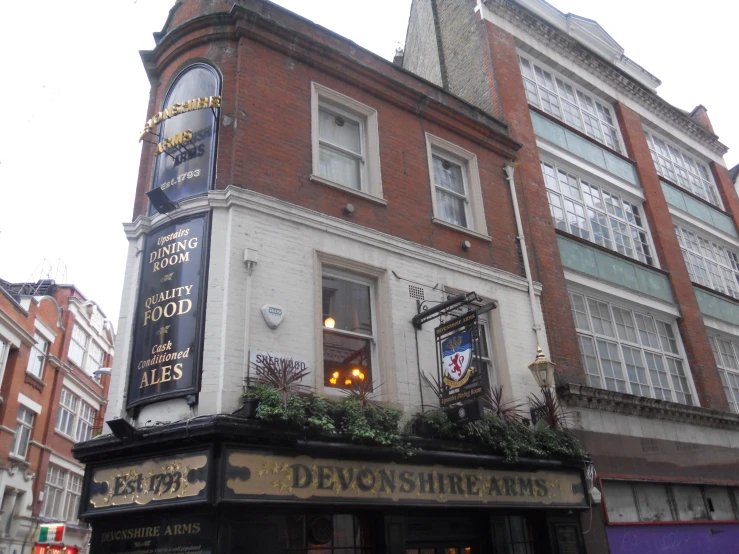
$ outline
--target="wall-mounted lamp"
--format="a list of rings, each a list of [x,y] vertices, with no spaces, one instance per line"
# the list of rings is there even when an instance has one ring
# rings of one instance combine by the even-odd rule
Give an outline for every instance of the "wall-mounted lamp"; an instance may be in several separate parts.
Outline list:
[[[348,203],[343,207],[343,213],[348,216],[352,216],[355,210],[355,209],[353,205],[354,204]]]
[[[169,213],[177,208],[177,203],[171,201],[164,191],[160,188],[155,188],[146,193],[152,205],[158,213],[163,214]]]
[[[331,317],[329,317],[325,319],[324,324],[325,327],[331,329],[335,328],[336,323],[334,319]]]
[[[472,246],[470,241],[466,240],[465,240],[460,243],[461,248],[465,251],[468,251],[471,247]]]
[[[545,357],[541,348],[538,346],[536,359],[529,367],[530,370],[540,388],[547,388],[553,386],[554,382],[554,378],[553,374],[555,364]]]

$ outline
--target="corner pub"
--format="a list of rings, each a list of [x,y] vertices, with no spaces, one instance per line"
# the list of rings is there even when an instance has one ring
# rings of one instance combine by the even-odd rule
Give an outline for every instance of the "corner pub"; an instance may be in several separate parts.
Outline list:
[[[108,426],[102,435],[74,447],[86,469],[79,517],[92,526],[91,554],[371,554],[584,553],[580,515],[592,507],[588,456],[509,455],[479,442],[424,436],[412,426],[392,440],[355,437],[347,425],[354,404],[344,404],[353,379],[365,380],[362,409],[398,413],[401,428],[421,410],[446,414],[462,428],[485,416],[479,394],[498,384],[513,401],[539,391],[527,368],[539,345],[547,351],[539,304],[540,284],[532,281],[519,256],[512,180],[506,181],[504,169],[522,148],[496,118],[331,32],[265,0],[177,0],[152,50],[141,54],[152,86],[132,223],[125,223],[129,252],[119,326],[120,352],[113,368]],[[259,379],[254,370],[280,364],[286,373],[300,374],[298,402],[310,404],[306,421],[270,420],[262,412],[248,413],[245,388]],[[448,338],[453,337],[454,374],[442,377]],[[437,374],[446,395],[437,402],[425,375]],[[467,196],[454,212],[458,195]]]

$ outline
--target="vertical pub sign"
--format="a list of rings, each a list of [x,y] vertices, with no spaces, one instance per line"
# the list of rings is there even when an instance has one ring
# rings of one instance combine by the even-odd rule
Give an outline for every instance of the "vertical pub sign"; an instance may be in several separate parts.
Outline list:
[[[127,407],[132,408],[155,401],[198,393],[200,383],[200,370],[205,297],[207,280],[207,260],[209,237],[209,218],[208,213],[177,220],[150,233],[146,240],[133,337],[132,363],[129,374]]]
[[[156,143],[156,158],[152,188],[161,188],[170,200],[176,202],[205,193],[212,188],[214,177],[214,163],[216,151],[218,130],[218,117],[221,105],[220,86],[220,76],[212,66],[202,63],[196,63],[182,70],[171,86],[165,98],[162,110],[147,121],[139,139]],[[151,207],[149,213],[155,213]]]
[[[476,362],[479,360],[479,328],[476,312],[470,312],[444,323],[435,329],[435,335],[437,343],[437,358],[439,365],[442,389],[441,406],[445,408],[481,397],[484,393],[487,377]]]

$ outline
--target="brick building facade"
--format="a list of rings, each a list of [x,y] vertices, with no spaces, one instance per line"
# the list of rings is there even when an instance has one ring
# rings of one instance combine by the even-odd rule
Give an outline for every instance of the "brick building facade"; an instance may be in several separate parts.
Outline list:
[[[114,331],[98,306],[72,285],[57,285],[53,280],[15,284],[0,280],[0,414],[0,458],[2,465],[0,473],[0,527],[2,531],[0,550],[5,554],[24,554],[43,551],[46,546],[37,546],[40,529],[65,525],[63,539],[47,542],[69,554],[87,550],[90,528],[77,520],[84,468],[71,456],[74,442],[88,440],[101,431],[105,415],[109,372],[113,359]]]
[[[572,335],[555,350],[547,341],[554,310],[542,314],[543,293],[568,301],[563,274],[530,269],[525,240],[532,241],[532,258],[560,265],[546,205],[526,205],[529,184],[523,171],[532,155],[493,111],[447,91],[278,6],[259,0],[198,2],[176,1],[153,50],[141,53],[151,88],[132,222],[124,224],[129,246],[106,428],[102,436],[75,447],[75,454],[87,467],[81,515],[92,524],[95,554],[140,548],[224,552],[432,552],[582,547],[577,512],[588,509],[584,459],[523,459],[507,464],[501,456],[463,444],[452,447],[408,436],[419,451],[410,459],[396,449],[348,441],[347,435],[317,436],[285,426],[272,427],[240,415],[245,387],[258,360],[277,359],[309,370],[300,383],[330,402],[339,402],[354,378],[372,382],[378,404],[401,411],[405,422],[436,399],[421,374],[439,372],[440,343],[434,334],[440,319],[413,324],[418,313],[463,295],[462,315],[476,316],[474,370],[502,388],[506,398],[521,401],[539,390],[528,368],[540,347],[578,382],[585,383],[571,319]],[[477,481],[487,479],[487,497]]]
[[[666,544],[680,552],[731,552],[739,540],[739,492],[737,474],[739,459],[739,363],[739,249],[737,192],[722,157],[728,149],[717,139],[703,105],[688,112],[667,103],[656,94],[660,80],[624,55],[623,49],[597,22],[561,12],[543,0],[485,0],[477,1],[413,0],[403,65],[507,123],[511,136],[522,144],[517,171],[528,234],[532,239],[531,266],[542,286],[542,304],[552,358],[558,365],[558,395],[572,410],[574,424],[595,462],[604,502],[585,517],[587,552],[655,552]]]

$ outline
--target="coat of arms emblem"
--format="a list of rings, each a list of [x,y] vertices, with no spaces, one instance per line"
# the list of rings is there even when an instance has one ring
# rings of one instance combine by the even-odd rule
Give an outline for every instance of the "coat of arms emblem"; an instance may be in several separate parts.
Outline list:
[[[466,383],[469,378],[468,372],[472,359],[472,334],[468,329],[457,333],[445,339],[441,344],[442,352],[442,361],[444,381],[449,387],[456,388]]]

